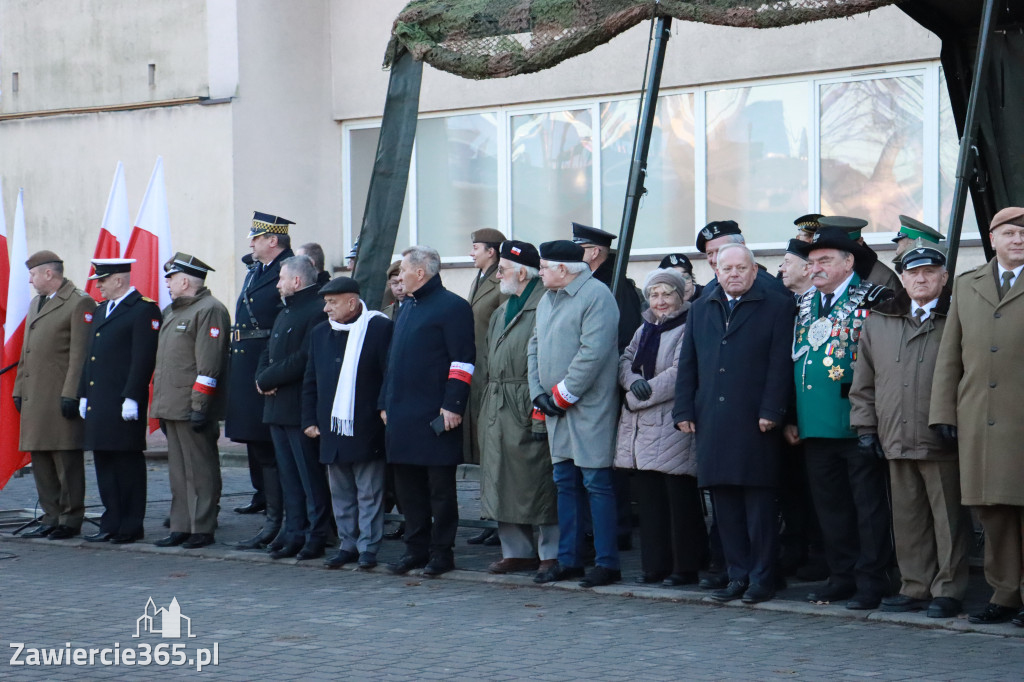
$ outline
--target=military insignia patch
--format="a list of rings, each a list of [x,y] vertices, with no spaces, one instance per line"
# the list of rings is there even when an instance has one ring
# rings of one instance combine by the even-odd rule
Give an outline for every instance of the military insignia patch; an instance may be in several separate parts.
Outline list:
[[[705,227],[701,232],[702,237],[703,236],[705,240],[709,241],[714,238],[715,232],[710,228]]]
[[[93,318],[93,314],[91,312],[88,312],[84,313],[83,318],[84,322],[88,324],[92,322]]]
[[[143,301],[152,303],[156,303],[157,302],[148,297],[144,296],[141,297]]]
[[[151,325],[153,330],[159,330],[160,326],[160,321],[158,320],[151,320]]]
[[[216,327],[211,327],[209,331],[209,336],[212,338],[218,338],[220,335],[220,329]]]

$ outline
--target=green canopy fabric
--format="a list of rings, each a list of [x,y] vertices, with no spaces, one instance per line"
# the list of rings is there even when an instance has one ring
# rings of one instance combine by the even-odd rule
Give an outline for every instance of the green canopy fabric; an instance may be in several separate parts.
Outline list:
[[[663,16],[681,20],[736,27],[772,28],[853,15],[894,4],[898,0],[662,0],[658,2],[651,0],[415,0],[408,4],[395,20],[384,63],[387,69],[405,52],[441,70],[471,79],[488,79],[537,72],[597,47],[634,26],[655,16]]]

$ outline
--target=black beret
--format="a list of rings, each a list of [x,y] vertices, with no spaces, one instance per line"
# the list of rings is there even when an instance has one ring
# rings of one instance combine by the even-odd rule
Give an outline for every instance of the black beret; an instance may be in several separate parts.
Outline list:
[[[548,261],[566,263],[579,262],[583,262],[584,256],[584,249],[580,245],[568,240],[556,240],[540,244],[540,258]]]
[[[790,239],[787,247],[786,252],[794,255],[806,261],[809,255],[809,244],[803,240],[795,239]]]
[[[687,256],[681,253],[673,253],[675,254],[670,254],[662,259],[659,264],[659,269],[664,269],[674,267],[680,267],[692,274],[693,268],[691,263]]]
[[[509,240],[502,243],[500,249],[500,258],[506,259],[529,267],[539,268],[540,262],[540,257],[536,247],[529,243],[516,240]]]
[[[572,224],[573,236],[573,241],[578,244],[593,244],[599,246],[610,247],[613,240],[617,238],[617,235],[592,227],[573,222]]]
[[[709,222],[699,233],[696,242],[696,247],[701,253],[706,253],[706,242],[728,235],[738,235],[742,234],[737,222],[730,220]]]
[[[332,294],[360,294],[360,289],[357,281],[349,277],[339,276],[327,282],[324,286],[320,288],[319,293],[322,296]]]

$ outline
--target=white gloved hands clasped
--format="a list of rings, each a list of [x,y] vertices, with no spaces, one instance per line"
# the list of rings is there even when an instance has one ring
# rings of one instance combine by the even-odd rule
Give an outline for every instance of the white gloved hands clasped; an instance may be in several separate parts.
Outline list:
[[[121,416],[124,421],[133,421],[137,420],[139,415],[138,410],[138,402],[129,398],[125,398],[121,410]]]
[[[79,401],[79,413],[83,421],[86,417],[87,407],[87,399],[83,397]]]

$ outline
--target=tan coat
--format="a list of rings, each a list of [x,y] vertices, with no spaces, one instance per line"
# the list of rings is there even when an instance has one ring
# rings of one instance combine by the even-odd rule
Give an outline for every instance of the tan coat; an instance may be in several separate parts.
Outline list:
[[[476,349],[476,365],[481,365],[485,362],[488,349],[488,327],[492,314],[508,297],[500,292],[500,283],[496,276],[497,262],[487,270],[483,278],[477,277],[472,285],[468,299],[473,311],[474,325],[474,337]],[[471,386],[469,409],[464,416],[467,428],[463,429],[465,441],[465,462],[480,464],[479,436],[476,426],[483,398],[483,381],[474,380]]]
[[[952,424],[958,427],[962,501],[966,505],[1003,505],[1024,506],[1024,458],[1021,454],[1024,432],[1020,406],[1024,396],[1024,365],[1020,358],[1021,340],[1024,336],[1024,277],[1019,277],[1006,297],[999,301],[993,261],[956,277],[951,306],[939,352],[932,392],[929,424]]]
[[[79,419],[67,420],[61,414],[61,397],[76,399],[85,355],[91,336],[92,313],[96,306],[94,300],[65,278],[54,296],[39,309],[40,295],[31,301],[25,327],[25,336],[12,395],[22,399],[20,447],[23,452],[82,449],[83,421]]]

